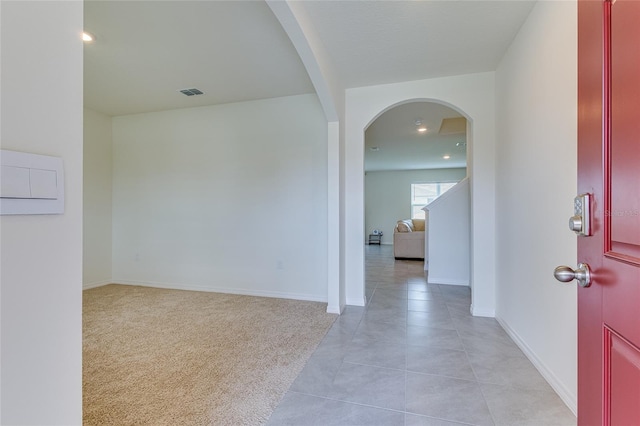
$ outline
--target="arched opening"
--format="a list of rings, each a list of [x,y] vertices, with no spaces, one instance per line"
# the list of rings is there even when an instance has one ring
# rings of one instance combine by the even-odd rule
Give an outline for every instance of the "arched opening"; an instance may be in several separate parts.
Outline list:
[[[398,266],[409,264],[414,269],[419,268],[428,274],[429,264],[429,239],[439,252],[434,253],[436,276],[429,275],[428,282],[434,284],[452,284],[469,286],[469,254],[470,250],[468,220],[469,214],[468,189],[458,189],[458,183],[468,177],[467,169],[468,119],[459,110],[441,101],[426,99],[412,99],[397,103],[386,108],[369,121],[364,130],[364,212],[365,267],[364,297],[370,301],[375,285],[375,267],[371,267],[373,258],[395,261]],[[451,188],[466,200],[465,212],[459,212],[467,223],[465,234],[455,247],[441,247],[442,238],[448,239],[446,231],[439,230],[459,225],[454,218],[433,215],[426,218],[423,208]],[[432,206],[448,202],[448,209],[455,209],[451,204],[453,200],[441,201],[455,196],[451,194]],[[433,222],[438,217],[436,232],[429,233],[429,222]],[[454,251],[457,258],[448,257],[442,250]],[[460,280],[460,269],[466,271]]]
[[[345,304],[360,306],[365,304],[364,284],[365,274],[364,265],[365,237],[364,210],[364,157],[365,131],[376,118],[393,107],[411,102],[432,102],[452,108],[467,119],[467,162],[470,190],[470,282],[472,297],[472,315],[491,317],[495,315],[496,240],[495,207],[495,133],[494,82],[492,73],[440,78],[357,89],[347,93],[347,101],[344,156],[344,261]]]

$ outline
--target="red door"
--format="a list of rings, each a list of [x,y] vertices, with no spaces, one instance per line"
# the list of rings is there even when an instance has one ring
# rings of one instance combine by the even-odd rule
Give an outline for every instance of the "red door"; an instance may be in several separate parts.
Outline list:
[[[578,4],[578,192],[592,194],[592,236],[578,237],[578,260],[589,265],[593,274],[591,286],[578,289],[578,424],[583,425],[614,425],[629,426],[640,425],[640,0],[580,0]]]

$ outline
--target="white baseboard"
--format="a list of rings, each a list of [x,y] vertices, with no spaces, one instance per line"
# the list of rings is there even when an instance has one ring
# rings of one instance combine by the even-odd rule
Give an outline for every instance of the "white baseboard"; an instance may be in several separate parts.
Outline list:
[[[309,295],[285,292],[267,291],[237,288],[215,287],[196,285],[175,284],[171,283],[114,279],[113,284],[132,285],[169,289],[220,293],[233,294],[252,296],[277,298],[327,303],[327,297],[317,297]]]
[[[572,412],[577,416],[577,396],[568,390],[552,371],[539,359],[535,353],[524,341],[504,320],[497,316],[496,319],[505,331],[522,351],[540,373],[555,391]]]
[[[346,305],[357,306],[365,306],[366,304],[366,298],[358,299],[360,298],[354,299],[356,298],[352,299],[347,299],[346,301]]]
[[[470,309],[472,316],[481,317],[485,317],[494,318],[495,316],[495,310],[491,309],[484,309],[475,307],[472,303]]]
[[[340,315],[342,312],[342,308],[341,310],[340,306],[334,305],[328,305],[327,308],[327,313]]]
[[[114,282],[111,280],[107,280],[105,281],[96,282],[90,283],[83,283],[83,290],[85,290],[100,287],[106,285],[111,284]]]
[[[469,281],[467,280],[458,280],[445,278],[433,277],[432,278],[429,274],[428,279],[428,284],[439,284],[452,285],[465,286],[469,287]]]

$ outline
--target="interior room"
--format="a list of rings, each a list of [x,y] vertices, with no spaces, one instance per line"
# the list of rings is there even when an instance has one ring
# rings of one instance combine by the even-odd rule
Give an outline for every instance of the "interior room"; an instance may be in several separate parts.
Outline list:
[[[454,184],[466,177],[466,119],[456,111],[448,107],[430,102],[412,102],[397,106],[385,112],[372,123],[365,131],[364,169],[365,173],[365,228],[368,234],[377,229],[383,232],[381,244],[392,244],[393,231],[397,221],[402,219],[425,218],[422,208],[451,186],[446,185],[433,187],[433,192],[413,197],[412,184]]]
[[[2,234],[0,423],[6,424],[83,424],[83,293],[105,291],[113,284],[156,292],[182,291],[282,301],[285,310],[322,305],[315,324],[321,337],[350,334],[349,344],[360,326],[373,333],[361,320],[371,296],[371,273],[389,279],[395,264],[390,243],[397,221],[411,216],[411,183],[450,182],[469,177],[469,284],[462,295],[437,286],[448,311],[492,324],[536,374],[569,425],[577,411],[577,336],[576,287],[555,282],[552,272],[556,265],[576,263],[576,238],[566,227],[576,193],[577,11],[576,2],[344,2],[267,0],[243,2],[3,1],[0,7],[2,46],[2,149],[62,158],[64,165],[64,214],[0,216]],[[434,420],[473,423],[431,406],[432,412],[405,400],[364,412],[369,400],[348,399],[348,387],[324,389],[322,380],[315,380],[320,397],[306,387],[318,371],[367,376],[373,365],[362,366],[325,340],[329,347],[306,342],[294,369],[301,372],[283,391],[282,408],[272,420],[291,419],[288,408],[322,401],[323,413],[357,413],[359,420],[389,414],[388,423]],[[448,137],[456,151],[438,153],[438,166],[413,165],[411,173],[367,165],[386,147],[371,136],[379,121],[404,108],[425,104],[448,108],[441,118],[466,118],[465,149],[458,133]],[[459,379],[475,389],[467,395],[487,402],[478,424],[506,424],[499,407],[504,383],[483,383],[477,375]],[[374,206],[386,194],[400,194],[395,182],[405,190],[400,210]],[[403,280],[424,272],[424,264],[415,272],[409,260],[398,260]],[[375,366],[399,381],[409,376],[405,368]],[[407,126],[414,132],[429,117],[411,114]],[[368,245],[368,235],[377,229],[383,232],[380,247]],[[370,248],[389,251],[388,258],[371,258]],[[471,354],[466,346],[443,349]],[[84,30],[94,37],[87,43],[79,38]],[[375,291],[390,285],[376,281]]]
[[[467,176],[467,120],[457,111],[447,106],[431,102],[408,102],[387,110],[372,122],[365,132],[365,224],[368,245],[393,245],[393,255],[395,259],[410,259],[423,264],[425,271],[432,269],[428,279],[429,283],[471,286],[468,270],[469,258],[469,198],[468,179],[461,183]],[[456,193],[441,198],[450,189]],[[430,254],[429,239],[434,249]],[[438,198],[440,202],[432,204]]]

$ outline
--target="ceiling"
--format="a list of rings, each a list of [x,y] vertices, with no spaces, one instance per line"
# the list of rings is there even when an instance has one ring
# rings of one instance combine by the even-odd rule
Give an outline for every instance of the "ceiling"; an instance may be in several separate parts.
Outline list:
[[[466,167],[466,120],[462,132],[456,132],[452,134],[439,134],[443,119],[462,117],[459,113],[448,107],[439,104],[428,102],[415,102],[402,104],[387,111],[378,117],[365,131],[365,171],[412,170],[442,168],[453,168]],[[426,126],[427,131],[423,133],[418,131],[417,121]],[[444,156],[451,157],[445,160]]]
[[[357,87],[495,70],[503,55],[529,13],[535,2],[530,1],[438,0],[412,1],[304,1],[313,23],[331,56],[346,87]]]
[[[85,106],[111,116],[254,100],[316,92],[295,49],[269,7],[263,0],[235,1],[152,1],[85,0],[85,30],[97,36],[95,41],[85,46],[84,85]],[[343,86],[349,88],[495,70],[500,60],[535,3],[530,1],[441,0],[437,1],[353,1],[307,0],[302,3],[333,64]],[[381,124],[373,123],[367,131],[367,145],[373,143],[386,148],[378,152],[390,153],[395,149],[401,149],[386,166],[374,162],[376,168],[398,167],[401,157],[424,158],[425,153],[410,154],[400,141],[406,140],[411,147],[411,138],[401,136],[419,115],[428,120],[431,111],[433,120],[456,111],[417,104],[406,104],[390,115]],[[456,157],[443,164],[441,158],[430,157],[431,161],[413,162],[411,168],[449,167],[459,161]],[[196,88],[205,93],[199,96],[184,96],[179,89]],[[430,133],[422,139],[433,139],[432,147],[439,146],[443,140]]]
[[[85,45],[84,76],[85,106],[112,116],[189,107],[229,103],[315,92],[302,63],[288,37],[267,5],[264,1],[86,1],[85,6],[85,30],[96,36],[95,42]],[[199,88],[205,95],[187,97],[178,91],[187,88]]]

